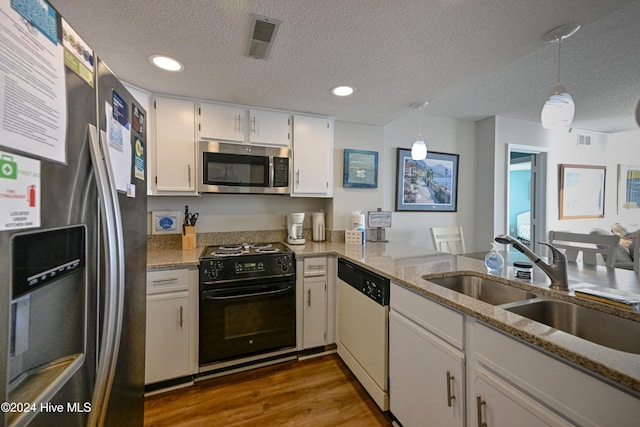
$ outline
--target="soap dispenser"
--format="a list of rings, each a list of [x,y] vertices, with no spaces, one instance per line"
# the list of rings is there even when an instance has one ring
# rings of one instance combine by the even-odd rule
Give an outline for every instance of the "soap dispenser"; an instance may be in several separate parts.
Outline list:
[[[496,247],[496,243],[492,243],[492,248],[485,257],[485,263],[488,273],[499,275],[502,273],[502,269],[504,264],[504,259],[502,255],[498,251]]]

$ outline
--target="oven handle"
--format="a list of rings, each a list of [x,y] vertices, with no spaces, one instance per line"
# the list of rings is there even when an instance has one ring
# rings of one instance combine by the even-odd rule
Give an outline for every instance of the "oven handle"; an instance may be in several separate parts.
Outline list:
[[[207,291],[203,293],[202,298],[208,300],[222,300],[237,299],[251,297],[278,294],[288,292],[293,288],[290,286],[285,287],[287,288],[272,291],[268,291],[253,293],[248,293],[239,295],[221,296],[213,296],[207,295]],[[209,291],[210,294],[216,291]]]
[[[219,285],[229,283],[237,283],[238,281],[237,277],[232,279],[224,280],[202,281],[201,279],[200,284],[203,285]],[[259,279],[272,279],[274,278],[283,279],[291,278],[295,273],[290,273],[288,274],[283,274],[264,276],[259,277]]]

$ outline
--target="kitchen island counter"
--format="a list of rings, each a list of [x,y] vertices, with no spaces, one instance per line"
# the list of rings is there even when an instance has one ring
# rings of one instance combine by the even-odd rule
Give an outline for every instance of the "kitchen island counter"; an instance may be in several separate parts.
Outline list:
[[[300,258],[329,255],[343,257],[372,271],[382,275],[420,295],[424,296],[479,320],[531,344],[536,347],[600,375],[619,385],[640,393],[640,355],[606,348],[536,322],[462,294],[437,285],[422,277],[428,274],[430,278],[444,277],[463,272],[510,284],[518,288],[530,290],[543,297],[550,297],[576,303],[640,322],[640,313],[611,306],[576,297],[573,290],[566,292],[549,289],[550,280],[538,267],[534,267],[532,281],[514,280],[515,272],[507,256],[502,276],[488,275],[483,261],[463,256],[452,255],[423,248],[418,248],[396,243],[368,243],[362,246],[331,242],[308,242],[303,245],[288,245]],[[613,287],[626,290],[640,294],[640,276],[632,271],[585,265],[569,262],[569,275],[571,288],[588,284]],[[165,250],[148,251],[148,268],[153,269],[197,265],[202,248],[193,251]]]

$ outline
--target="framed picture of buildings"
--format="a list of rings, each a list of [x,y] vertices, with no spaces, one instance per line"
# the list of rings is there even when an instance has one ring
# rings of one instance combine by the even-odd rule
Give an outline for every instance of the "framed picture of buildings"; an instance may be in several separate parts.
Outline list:
[[[420,211],[443,212],[457,212],[457,204],[458,170],[459,155],[435,152],[428,152],[426,160],[413,160],[411,156],[411,150],[398,148],[397,155],[396,211]]]
[[[560,184],[559,219],[604,218],[605,200],[605,188],[606,166],[560,164]]]

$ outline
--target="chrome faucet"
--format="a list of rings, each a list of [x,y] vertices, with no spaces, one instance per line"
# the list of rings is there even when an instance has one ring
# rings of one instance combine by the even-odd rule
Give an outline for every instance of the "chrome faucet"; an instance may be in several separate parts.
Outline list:
[[[538,242],[547,246],[551,249],[551,264],[547,264],[529,248],[509,235],[502,234],[495,237],[495,241],[502,244],[511,244],[517,250],[522,253],[535,263],[538,267],[544,271],[551,280],[550,288],[565,291],[569,290],[568,282],[567,261],[566,255],[554,246],[546,242]]]

